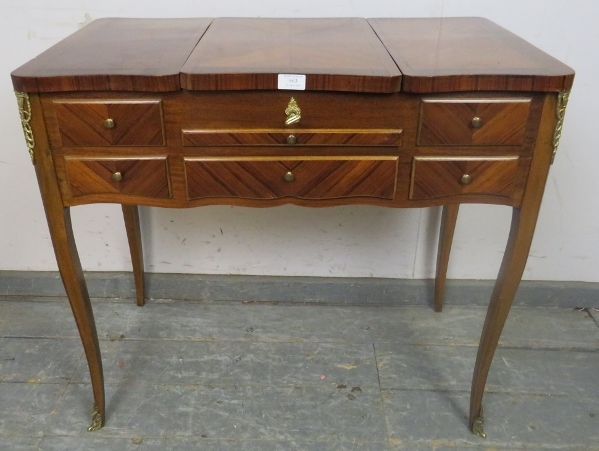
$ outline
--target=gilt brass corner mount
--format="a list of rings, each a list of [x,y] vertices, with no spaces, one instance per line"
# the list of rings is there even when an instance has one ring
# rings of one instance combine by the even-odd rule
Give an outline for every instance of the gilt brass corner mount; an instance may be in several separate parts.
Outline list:
[[[32,163],[35,164],[35,156],[34,154],[35,142],[32,129],[30,124],[31,118],[31,104],[27,93],[20,92],[14,91],[17,98],[22,127]]]
[[[561,138],[566,109],[569,99],[570,91],[561,91],[558,95],[556,110],[556,115],[557,121],[554,132],[553,139],[553,151],[551,159],[551,164],[553,164]]]
[[[285,124],[288,125],[294,124],[299,122],[301,118],[301,110],[295,99],[292,97],[290,100],[288,105],[285,111],[286,116]]]

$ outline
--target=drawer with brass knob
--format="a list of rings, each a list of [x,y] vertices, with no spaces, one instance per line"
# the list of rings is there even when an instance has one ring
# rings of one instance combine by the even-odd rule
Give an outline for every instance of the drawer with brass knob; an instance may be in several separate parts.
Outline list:
[[[506,156],[504,157],[464,157],[460,158],[448,157],[415,157],[413,161],[409,196],[410,200],[424,200],[456,195],[489,195],[510,198],[513,193],[520,159],[516,156]]]
[[[367,197],[391,200],[395,198],[398,163],[398,157],[387,156],[374,157],[362,156],[358,157],[216,157],[185,157],[184,162],[188,199],[217,198],[275,199],[286,197],[293,197],[303,199],[327,199],[361,197]]]
[[[116,194],[140,196],[150,198],[170,198],[171,194],[167,162],[167,158],[162,156],[141,158],[136,157],[108,158],[94,158],[65,156],[64,160],[66,179],[70,193],[74,197],[99,194]]]
[[[344,130],[318,129],[252,129],[240,130],[235,130],[182,130],[182,138],[183,146],[231,146],[242,145],[273,146],[277,145],[286,146],[300,145],[313,146],[337,145],[352,146],[400,146],[402,129],[366,129]]]
[[[531,98],[523,97],[488,99],[478,99],[438,98],[426,98],[422,101],[420,119],[418,139],[417,143],[421,146],[445,146],[520,145],[524,142],[525,132],[531,104]]]
[[[59,145],[63,147],[80,146],[96,147],[101,146],[161,146],[165,145],[162,117],[161,100],[63,100],[57,99],[52,102],[53,110],[58,130]]]

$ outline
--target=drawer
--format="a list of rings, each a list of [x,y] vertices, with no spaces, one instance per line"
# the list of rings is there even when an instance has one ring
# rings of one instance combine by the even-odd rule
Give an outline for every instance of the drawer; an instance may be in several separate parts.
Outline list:
[[[510,198],[513,192],[519,161],[518,157],[508,157],[486,158],[468,157],[458,158],[446,157],[415,157],[413,161],[410,190],[410,200],[422,200],[457,195],[491,195]]]
[[[164,146],[164,135],[162,119],[161,100],[137,100],[133,101],[107,100],[88,101],[72,100],[54,100],[53,105],[62,146]]]
[[[401,146],[401,130],[381,130],[371,129],[351,130],[289,129],[255,130],[249,129],[247,130],[182,130],[182,136],[183,146],[223,146],[246,145],[312,145],[321,146],[330,145],[363,146]]]
[[[304,199],[327,199],[357,197],[368,197],[392,200],[395,196],[398,165],[398,157],[289,157],[285,159],[274,157],[220,158],[190,158],[185,158],[185,168],[188,198],[193,199],[217,197],[232,197],[254,199],[273,199],[285,197],[292,197]]]
[[[115,194],[132,195],[153,198],[171,198],[168,172],[167,157],[129,158],[96,158],[70,157],[66,156],[65,161],[65,166],[67,181],[73,197],[94,194]]]
[[[437,98],[423,100],[421,109],[418,145],[425,146],[431,146],[458,145],[462,146],[493,145],[519,145],[523,144],[531,102],[531,98],[489,99],[450,99]]]
[[[183,91],[174,98],[165,98],[165,122],[179,124],[182,130],[280,130],[283,134],[288,130],[359,130],[363,129],[382,130],[392,130],[405,128],[409,124],[412,128],[413,118],[418,115],[422,98],[416,95],[348,93],[321,91],[294,91],[278,90],[270,91],[259,90],[255,91]]]

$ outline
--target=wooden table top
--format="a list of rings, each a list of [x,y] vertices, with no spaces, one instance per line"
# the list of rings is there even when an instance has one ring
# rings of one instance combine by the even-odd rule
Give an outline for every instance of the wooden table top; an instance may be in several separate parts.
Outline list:
[[[574,76],[573,70],[510,32],[487,20],[479,18],[384,19],[340,18],[315,19],[223,18],[213,19],[131,19],[107,18],[94,21],[11,73],[15,90],[26,92],[102,91],[134,91],[163,92],[181,90],[234,90],[277,89],[277,74],[306,74],[306,90],[370,92],[386,93],[400,91],[425,93],[475,90],[558,91],[571,88]]]

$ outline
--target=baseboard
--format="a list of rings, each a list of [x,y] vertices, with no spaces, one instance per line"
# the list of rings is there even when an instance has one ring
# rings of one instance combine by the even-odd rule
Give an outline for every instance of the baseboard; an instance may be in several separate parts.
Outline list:
[[[295,277],[179,274],[149,273],[146,277],[146,298],[151,299],[170,299],[216,301],[276,302],[379,305],[431,305],[433,296],[433,281],[426,279],[344,278]],[[522,281],[513,305],[574,308],[578,307],[599,308],[599,283],[561,281]],[[40,298],[66,296],[58,272],[0,271],[0,296],[22,296]],[[135,298],[134,284],[130,273],[114,272],[89,272],[85,274],[91,298]],[[487,305],[495,281],[489,280],[450,280],[446,286],[445,305]]]

